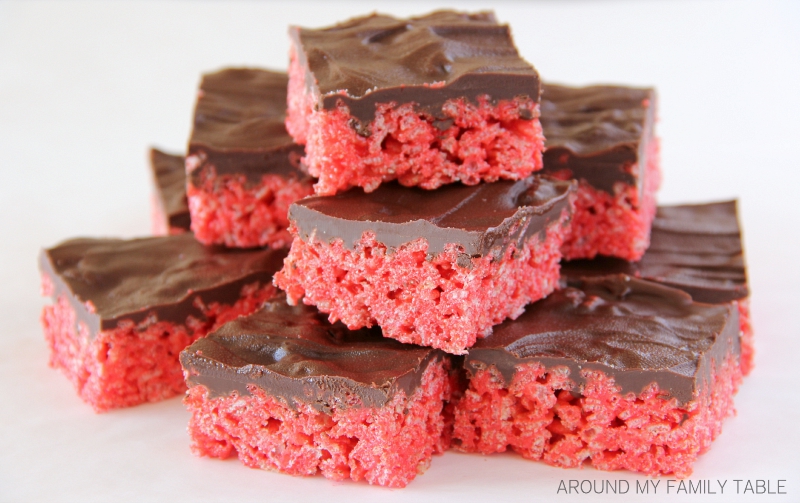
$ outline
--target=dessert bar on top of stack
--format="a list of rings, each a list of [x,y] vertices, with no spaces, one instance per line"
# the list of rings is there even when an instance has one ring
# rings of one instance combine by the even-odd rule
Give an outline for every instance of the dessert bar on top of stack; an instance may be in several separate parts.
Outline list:
[[[139,240],[74,240],[42,253],[43,289],[57,301],[42,315],[54,365],[62,367],[97,411],[157,399],[182,390],[176,353],[180,351],[186,381],[192,449],[198,455],[222,458],[236,454],[247,466],[403,487],[428,466],[432,455],[450,447],[484,454],[512,448],[526,457],[565,467],[590,463],[596,467],[688,476],[694,461],[720,432],[722,420],[733,411],[733,394],[752,364],[752,342],[741,239],[734,203],[658,208],[654,197],[660,183],[654,90],[619,86],[570,87],[540,83],[538,72],[517,53],[507,25],[498,24],[493,14],[442,11],[406,20],[374,14],[322,29],[291,28],[290,75],[254,69],[226,69],[202,78],[186,160],[154,150],[150,157],[158,194],[154,208],[154,232],[178,234],[191,224],[191,233]],[[232,250],[202,243],[244,248],[289,246],[291,251]],[[287,292],[275,298],[271,282]]]
[[[311,180],[299,167],[304,148],[294,143],[285,128],[287,77],[285,73],[254,69],[227,69],[204,76],[200,85],[186,161],[187,191],[192,230],[199,241],[205,244],[223,244],[230,247],[285,246],[290,242],[287,217],[288,206],[296,200],[311,194]]]
[[[397,180],[403,185],[434,189],[442,185],[459,181],[470,185],[502,179],[519,180],[540,169],[543,144],[539,114],[540,78],[534,67],[519,56],[507,25],[498,24],[492,12],[470,14],[443,11],[404,20],[377,14],[353,19],[326,29],[290,28],[291,43],[287,128],[294,140],[306,146],[305,164],[312,175],[318,178],[314,188],[318,195],[330,195],[357,185],[370,192],[383,182]]]
[[[388,183],[367,194],[357,188],[335,196],[315,196],[293,203],[289,214],[295,239],[283,269],[275,277],[275,285],[287,291],[291,304],[301,299],[328,314],[331,321],[342,320],[350,329],[379,325],[385,336],[404,342],[435,347],[459,355],[504,319],[517,317],[528,303],[545,297],[558,285],[560,248],[571,211],[570,198],[574,184],[532,176],[517,182],[503,181],[472,186],[452,185],[429,191]]]

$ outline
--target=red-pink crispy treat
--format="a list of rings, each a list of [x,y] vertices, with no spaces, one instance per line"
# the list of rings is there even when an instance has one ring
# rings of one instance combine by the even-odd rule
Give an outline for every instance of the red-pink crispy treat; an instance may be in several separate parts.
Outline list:
[[[439,348],[460,355],[479,338],[491,333],[492,326],[520,314],[526,304],[550,294],[558,283],[560,247],[569,217],[570,184],[533,178],[518,182],[501,182],[472,187],[452,186],[429,192],[389,184],[368,195],[359,190],[332,197],[309,198],[294,205],[290,211],[295,239],[282,271],[275,275],[275,285],[286,291],[290,303],[305,302],[329,314],[330,321],[342,320],[350,329],[379,325],[385,336],[404,342]]]
[[[680,289],[690,294],[695,301],[713,304],[735,302],[739,311],[742,373],[746,376],[751,371],[753,363],[753,335],[749,312],[749,290],[736,200],[720,202],[690,205],[659,206],[652,226],[651,245],[639,262],[631,262],[609,257],[597,257],[591,260],[575,260],[562,263],[562,280],[568,284],[589,277],[620,273],[636,276]]]
[[[534,68],[519,57],[506,25],[499,25],[491,13],[469,14],[441,11],[423,17],[400,20],[380,14],[357,18],[331,28],[314,30],[290,28],[293,45],[290,56],[287,129],[296,141],[306,145],[305,163],[311,175],[320,178],[314,187],[317,195],[332,195],[357,185],[370,192],[384,182],[396,180],[403,185],[433,189],[455,181],[471,185],[484,181],[519,180],[542,168],[543,135],[539,121],[539,78]]]
[[[293,307],[277,300],[258,313],[232,323],[186,349],[181,356],[190,389],[185,402],[192,415],[188,426],[194,454],[222,459],[235,455],[248,467],[281,471],[293,475],[321,475],[334,480],[367,480],[370,484],[402,488],[428,467],[432,455],[446,450],[452,423],[446,424],[443,406],[450,399],[452,376],[448,359],[438,351],[402,344],[381,337],[379,330],[351,332],[340,324],[330,326],[315,309],[303,306]]]
[[[464,363],[469,375],[469,386],[455,405],[454,446],[463,451],[487,454],[512,449],[525,457],[563,467],[578,467],[587,462],[602,470],[628,469],[653,476],[671,474],[683,479],[691,474],[693,464],[720,433],[723,420],[734,412],[733,397],[743,377],[739,361],[738,312],[732,304],[720,305],[693,303],[687,294],[671,288],[623,276],[587,280],[582,289],[567,288],[530,307],[522,317],[496,328],[494,334],[474,347]]]
[[[266,246],[277,248],[289,245],[287,210],[291,203],[312,193],[312,181],[300,168],[299,162],[304,149],[292,141],[284,126],[287,78],[286,74],[254,69],[228,69],[204,76],[200,88],[186,163],[186,194],[191,215],[191,228],[198,240],[205,244],[223,244],[227,246],[244,248]]]
[[[174,236],[133,240],[74,239],[42,252],[42,294],[53,298],[54,304],[45,307],[41,318],[50,353],[50,365],[63,371],[76,388],[80,397],[98,412],[161,400],[181,393],[186,389],[177,355],[188,345],[217,327],[240,316],[252,313],[276,293],[270,279],[284,256],[282,252],[258,251],[229,251],[201,246],[189,233]]]
[[[543,88],[541,121],[547,138],[543,172],[562,179],[574,178],[580,181],[571,231],[564,241],[564,259],[592,258],[598,255],[612,256],[628,260],[639,260],[649,245],[650,228],[656,211],[656,194],[661,182],[658,139],[654,135],[656,97],[655,90],[617,86],[592,86],[577,88],[546,84]]]

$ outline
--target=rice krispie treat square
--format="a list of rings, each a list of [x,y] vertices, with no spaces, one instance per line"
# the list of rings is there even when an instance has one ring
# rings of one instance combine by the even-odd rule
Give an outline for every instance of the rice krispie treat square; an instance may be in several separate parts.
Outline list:
[[[287,128],[296,141],[306,146],[305,165],[318,180],[314,188],[318,195],[331,195],[357,185],[370,192],[384,182],[396,180],[403,185],[433,189],[456,181],[471,185],[481,182],[522,179],[542,167],[543,139],[539,119],[540,79],[535,69],[519,56],[507,25],[499,24],[491,12],[467,13],[440,11],[421,17],[401,19],[375,14],[321,29],[290,28],[291,42]]]
[[[403,487],[426,469],[433,455],[447,449],[452,421],[444,412],[444,404],[450,399],[453,382],[449,358],[439,351],[400,343],[382,337],[378,329],[347,330],[341,323],[331,325],[314,308],[303,306],[289,307],[282,298],[267,304],[263,310],[228,324],[183,351],[181,357],[189,390],[185,402],[192,415],[188,426],[195,454],[223,459],[235,455],[247,466],[298,475],[321,474],[333,480],[360,480],[391,487]]]
[[[230,247],[249,247],[268,246],[277,248],[289,245],[287,210],[291,203],[312,193],[311,178],[299,167],[304,148],[294,143],[284,127],[288,78],[285,73],[239,68],[204,75],[200,86],[186,161],[187,187],[192,229],[197,239],[205,244],[223,244]]]
[[[571,231],[564,241],[564,259],[592,258],[597,255],[613,256],[629,260],[638,260],[648,247],[651,223],[655,214],[656,196],[661,180],[658,139],[654,135],[656,97],[654,89],[617,86],[593,86],[577,88],[548,84],[543,84],[541,121],[546,139],[543,172],[562,179],[576,178],[579,183]]]
[[[512,449],[525,457],[563,467],[578,467],[585,463],[604,470],[626,469],[651,475],[672,474],[681,478],[690,476],[693,464],[721,431],[723,420],[734,412],[733,397],[741,381],[738,310],[732,303],[712,305],[694,302],[686,292],[625,275],[586,279],[577,287],[567,287],[532,305],[517,320],[505,322],[471,348],[464,365],[469,377],[468,388],[455,406],[454,447],[467,452],[493,453]]]
[[[63,371],[75,386],[81,398],[99,412],[163,399],[182,393],[185,389],[178,357],[181,350],[216,327],[239,316],[252,313],[277,292],[271,283],[273,273],[280,268],[285,252],[265,250],[237,250],[202,246],[189,232],[178,235],[127,240],[78,238],[66,241],[41,253],[42,292],[53,299],[53,304],[44,308],[42,318],[45,336],[50,350],[50,365]]]
[[[283,269],[275,277],[275,285],[286,291],[291,304],[302,300],[328,314],[331,321],[341,320],[351,329],[379,325],[385,336],[404,342],[439,348],[454,354],[462,354],[479,338],[491,333],[492,326],[521,314],[526,304],[549,295],[558,284],[562,242],[569,221],[574,183],[533,176],[517,182],[505,181],[473,186],[449,185],[432,192],[389,183],[368,194],[357,188],[335,196],[314,196],[295,203],[290,210],[294,240]]]

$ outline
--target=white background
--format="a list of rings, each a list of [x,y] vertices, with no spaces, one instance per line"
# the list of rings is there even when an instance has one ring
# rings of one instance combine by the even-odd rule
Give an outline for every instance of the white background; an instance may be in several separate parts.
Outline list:
[[[555,469],[508,454],[488,457],[451,453],[435,458],[429,471],[401,491],[351,483],[333,483],[322,478],[297,478],[245,468],[238,462],[194,458],[185,430],[188,415],[179,398],[97,416],[77,398],[65,377],[49,367],[38,318],[44,301],[39,297],[36,258],[40,248],[74,236],[139,236],[149,233],[150,181],[145,158],[149,144],[181,152],[188,136],[195,91],[200,73],[238,64],[285,69],[287,61],[286,25],[323,26],[376,9],[398,15],[420,14],[439,6],[428,2],[233,3],[129,2],[90,3],[0,2],[0,338],[0,501],[286,501],[303,500],[526,501],[723,501],[722,495],[666,495],[663,481],[658,496],[645,498],[631,494],[604,498],[556,494],[561,479],[645,480],[631,473]],[[723,433],[695,466],[694,479],[727,480],[725,501],[800,501],[800,331],[799,204],[800,178],[800,3],[667,1],[517,2],[451,4],[470,11],[493,6],[500,20],[511,23],[520,51],[549,81],[577,84],[604,82],[655,85],[659,91],[664,177],[659,201],[669,203],[739,198],[750,274],[757,351],[756,368],[737,396],[738,415],[725,422]],[[734,497],[735,479],[784,479],[787,496]]]

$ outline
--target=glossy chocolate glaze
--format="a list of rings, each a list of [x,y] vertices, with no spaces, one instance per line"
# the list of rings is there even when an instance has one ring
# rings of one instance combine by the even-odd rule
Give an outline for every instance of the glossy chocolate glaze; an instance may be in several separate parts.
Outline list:
[[[332,324],[312,306],[288,306],[282,297],[266,304],[261,311],[227,324],[205,338],[199,340],[183,351],[180,358],[190,387],[201,385],[208,388],[211,396],[228,396],[234,391],[240,395],[249,395],[248,385],[260,388],[268,395],[280,398],[288,406],[294,408],[299,403],[307,404],[322,412],[353,407],[382,407],[401,390],[409,397],[420,384],[422,375],[431,362],[445,357],[441,351],[402,343],[382,337],[379,328],[350,331],[341,323]]]
[[[330,197],[315,196],[298,201],[290,207],[289,218],[296,225],[301,239],[308,241],[310,237],[328,242],[341,238],[347,248],[352,249],[366,231],[375,233],[377,240],[390,248],[395,248],[421,237],[427,240],[429,256],[442,252],[447,244],[454,243],[461,246],[466,257],[477,257],[489,254],[501,254],[509,244],[516,243],[518,249],[530,237],[544,230],[549,223],[559,219],[563,210],[570,208],[569,195],[575,184],[537,176],[532,176],[520,181],[504,181],[467,186],[459,184],[446,185],[434,191],[403,187],[395,182],[384,184],[369,194],[358,188]]]
[[[746,298],[749,294],[736,201],[723,202],[695,205],[659,206],[652,228],[651,244],[641,261],[634,263],[615,258],[601,257],[590,260],[576,260],[562,263],[562,280],[568,283],[580,282],[581,278],[617,273],[624,273],[658,282],[688,292],[697,302],[720,303]]]
[[[216,174],[231,174],[244,175],[249,183],[259,183],[263,174],[272,173],[305,177],[298,169],[300,159],[304,154],[303,147],[295,144],[284,127],[288,79],[287,74],[257,69],[226,69],[218,72],[204,75],[201,83],[194,115],[194,125],[189,144],[189,161],[186,166],[193,184],[200,185],[207,167],[214,167]]]
[[[189,230],[191,222],[186,193],[185,158],[181,156],[168,154],[153,148],[150,151],[150,164],[155,183],[157,197],[161,208],[170,228]]]
[[[652,136],[655,116],[656,98],[654,89],[611,86],[568,87],[552,84],[542,84],[541,121],[545,137],[544,173],[552,173],[566,169],[571,171],[573,178],[586,180],[592,187],[611,193],[616,182],[623,182],[629,185],[640,184],[641,174],[647,161],[647,145]]]
[[[269,284],[274,273],[282,267],[285,250],[246,250],[200,245],[190,232],[171,236],[134,239],[130,240],[78,238],[66,241],[53,248],[43,250],[40,256],[40,268],[52,281],[55,286],[53,296],[67,295],[80,319],[85,322],[92,335],[102,330],[115,329],[120,321],[127,320],[137,323],[149,318],[183,324],[189,315],[201,320],[206,319],[198,307],[198,301],[208,305],[213,302],[232,305],[240,298],[242,287],[257,282],[263,286]]]
[[[528,306],[524,314],[514,321],[509,320],[494,328],[493,334],[477,342],[470,350],[465,363],[468,373],[495,364],[507,384],[511,382],[519,364],[539,362],[547,368],[562,366],[569,367],[570,377],[579,388],[572,391],[579,393],[586,380],[579,374],[582,369],[598,370],[613,378],[623,394],[641,392],[655,381],[660,389],[684,404],[691,401],[709,382],[713,367],[718,368],[729,354],[739,354],[739,333],[738,312],[732,304],[717,305],[696,303],[685,292],[658,284],[624,275],[585,279],[578,288],[568,287]]]
[[[351,115],[363,124],[373,121],[376,104],[393,102],[397,104],[415,103],[418,111],[440,119],[448,118],[442,113],[442,106],[447,100],[463,98],[476,103],[479,96],[488,95],[492,101],[525,97],[530,105],[522,111],[522,119],[531,119],[536,115],[535,104],[539,102],[540,82],[537,71],[519,56],[507,25],[498,24],[492,12],[482,12],[470,14],[450,11],[438,11],[422,17],[402,19],[376,14],[350,20],[329,28],[317,29],[289,28],[299,64],[306,69],[306,87],[316,102],[316,109],[334,109],[341,102],[349,108]]]

